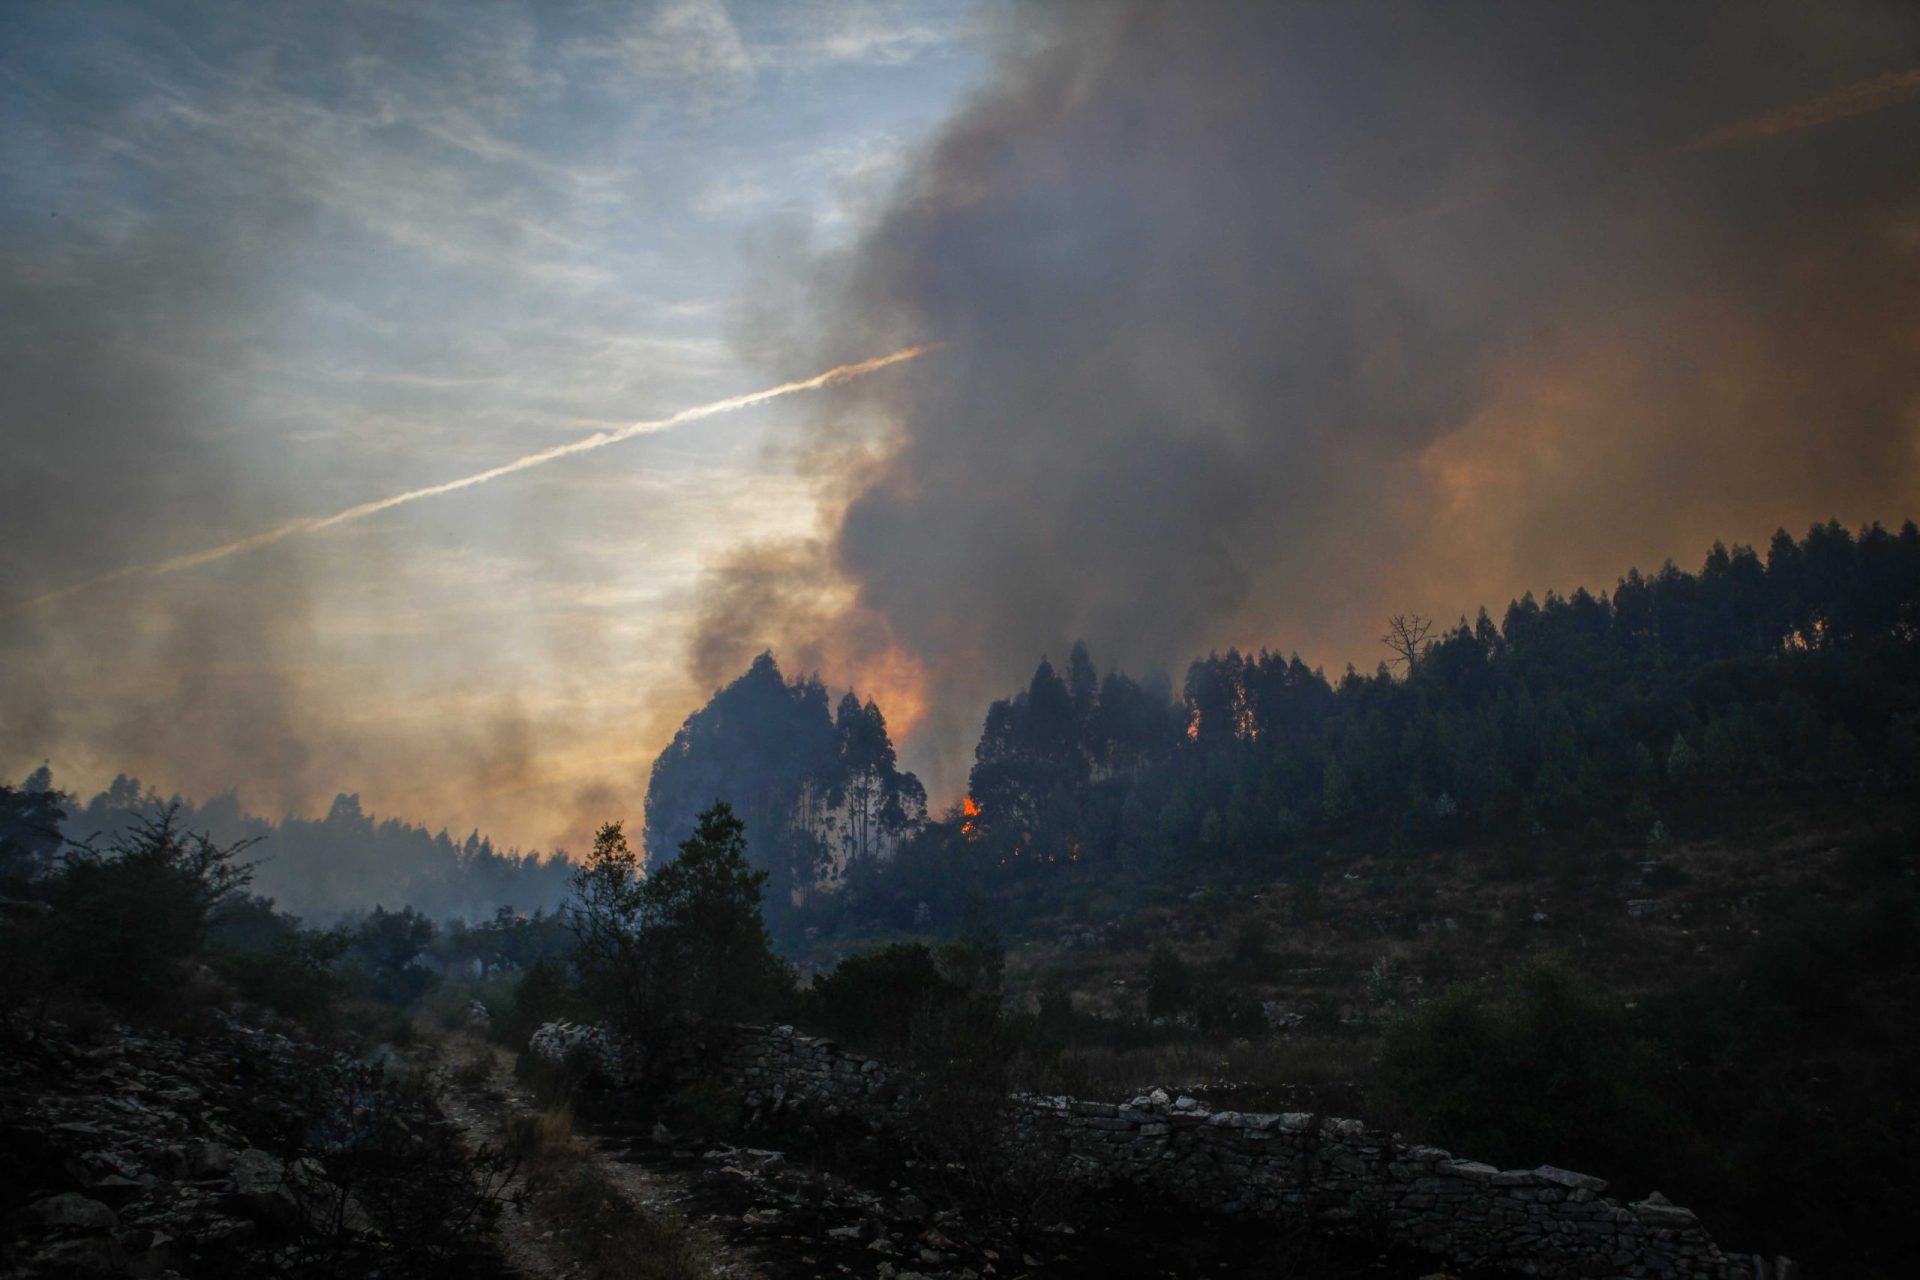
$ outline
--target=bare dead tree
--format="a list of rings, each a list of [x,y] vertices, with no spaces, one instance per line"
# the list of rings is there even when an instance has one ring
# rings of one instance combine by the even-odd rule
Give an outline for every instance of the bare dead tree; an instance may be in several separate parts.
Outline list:
[[[1393,616],[1389,620],[1387,633],[1380,641],[1395,654],[1392,665],[1404,666],[1409,676],[1418,662],[1433,626],[1433,620],[1414,613]]]

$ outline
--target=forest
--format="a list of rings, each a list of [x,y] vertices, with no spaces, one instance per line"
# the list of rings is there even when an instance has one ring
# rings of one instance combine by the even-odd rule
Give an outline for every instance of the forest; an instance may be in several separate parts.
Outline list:
[[[686,833],[692,811],[717,796],[753,815],[755,861],[775,874],[769,904],[778,937],[792,943],[803,928],[953,926],[970,910],[1010,921],[1047,907],[1062,881],[1094,881],[1116,890],[1177,880],[1317,876],[1338,850],[1416,854],[1492,840],[1562,858],[1601,842],[1661,843],[1702,804],[1726,797],[1886,791],[1920,782],[1920,532],[1910,520],[1897,530],[1819,525],[1797,540],[1782,530],[1764,550],[1715,544],[1699,570],[1628,571],[1611,590],[1522,596],[1496,620],[1486,609],[1448,629],[1411,615],[1387,622],[1390,657],[1369,674],[1350,667],[1335,680],[1278,651],[1214,653],[1189,665],[1177,694],[1164,674],[1100,673],[1085,644],[1072,645],[1063,672],[1043,657],[1027,687],[988,708],[964,801],[939,819],[919,822],[923,789],[896,769],[881,710],[848,694],[830,721],[825,690],[811,677],[785,681],[769,654],[697,712],[655,764],[648,804],[648,848],[656,855]],[[836,805],[857,794],[862,825],[829,831]],[[819,869],[832,865],[841,893],[814,893]]]
[[[566,852],[502,850],[476,830],[463,840],[391,817],[383,819],[363,811],[358,794],[338,794],[322,817],[310,819],[288,814],[278,822],[246,812],[232,790],[198,802],[176,795],[165,797],[123,773],[86,801],[61,791],[51,770],[43,765],[14,787],[0,786],[0,854],[6,874],[48,870],[67,845],[104,846],[125,838],[159,815],[171,811],[179,828],[202,833],[224,845],[258,845],[252,889],[287,912],[316,923],[328,923],[381,906],[396,910],[410,907],[433,919],[488,920],[502,907],[523,912],[554,908],[565,894],[570,861]]]
[[[1445,630],[1411,614],[1387,621],[1387,661],[1331,679],[1291,656],[1230,651],[1192,662],[1182,682],[1099,669],[1084,644],[987,710],[965,799],[938,816],[896,755],[881,707],[760,658],[689,718],[653,767],[642,839],[610,820],[583,858],[510,854],[364,813],[348,794],[321,820],[247,818],[233,798],[164,803],[127,778],[83,805],[41,771],[0,793],[0,1035],[36,1063],[75,1037],[131,1035],[115,1018],[190,1039],[245,1015],[355,1054],[403,1052],[443,1082],[396,1109],[497,1105],[508,1061],[545,1107],[493,1145],[411,1154],[405,1144],[323,1150],[330,1178],[377,1176],[395,1187],[383,1227],[424,1213],[431,1255],[403,1262],[385,1236],[302,1219],[295,1236],[312,1273],[373,1257],[404,1275],[467,1265],[503,1206],[486,1173],[505,1152],[567,1164],[563,1189],[528,1183],[533,1219],[592,1241],[616,1230],[582,1206],[621,1203],[569,1132],[605,1104],[527,1056],[535,1030],[564,1018],[630,1035],[645,1069],[695,1060],[719,1024],[789,1022],[901,1063],[935,1098],[890,1164],[806,1129],[767,1133],[838,1176],[893,1178],[973,1233],[968,1249],[1028,1248],[1040,1211],[1189,1248],[1178,1225],[1071,1196],[1057,1168],[987,1142],[1015,1090],[1116,1098],[1171,1084],[1221,1107],[1357,1116],[1482,1159],[1596,1170],[1623,1195],[1675,1194],[1723,1241],[1876,1276],[1897,1274],[1902,1254],[1885,1229],[1920,1186],[1920,1139],[1906,1094],[1919,1063],[1915,795],[1920,792],[1920,531],[1910,522],[1711,551],[1699,571],[1628,572],[1610,592],[1528,597]],[[744,1139],[738,1102],[695,1078],[645,1095],[646,1123],[718,1143]],[[635,1257],[692,1247],[638,1210],[621,1219]],[[1364,1238],[1357,1253],[1305,1254],[1329,1276],[1378,1269]],[[0,1164],[12,1200],[36,1194],[39,1163]],[[66,1067],[44,1069],[51,1127]],[[1272,1262],[1271,1240],[1231,1264]],[[750,1236],[762,1203],[737,1203]]]

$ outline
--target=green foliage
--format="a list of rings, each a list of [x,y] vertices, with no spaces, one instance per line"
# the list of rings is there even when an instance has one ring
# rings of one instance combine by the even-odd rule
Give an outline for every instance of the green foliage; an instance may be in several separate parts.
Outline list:
[[[1255,979],[1263,977],[1273,960],[1270,948],[1271,922],[1263,917],[1249,917],[1237,926],[1231,940],[1228,960],[1230,968],[1241,977]]]
[[[431,920],[410,907],[392,913],[377,905],[371,914],[343,930],[346,940],[345,953],[354,986],[371,998],[397,1007],[415,1002],[436,980],[436,974],[419,962],[422,955],[433,942],[437,932]]]
[[[1693,819],[1732,798],[1812,787],[1905,788],[1920,775],[1920,531],[1911,522],[1897,530],[1818,525],[1799,541],[1780,533],[1766,553],[1716,547],[1698,572],[1627,573],[1611,593],[1525,595],[1505,610],[1421,639],[1395,673],[1349,671],[1336,681],[1281,652],[1217,652],[1191,664],[1180,690],[1115,673],[1096,683],[1083,647],[1062,673],[1043,659],[1025,688],[990,706],[976,746],[968,809],[925,829],[836,912],[902,928],[917,901],[929,902],[937,920],[972,892],[988,897],[1001,923],[1056,910],[1048,884],[1082,875],[1142,892],[1198,873],[1309,880],[1328,852],[1387,851],[1394,860],[1466,845],[1504,844],[1515,872],[1541,870],[1532,841],[1551,836],[1557,875],[1578,872],[1583,847]]]
[[[63,982],[120,1007],[130,1008],[153,1002],[178,987],[185,963],[203,953],[209,920],[216,909],[239,894],[251,878],[252,866],[237,859],[244,846],[218,846],[205,836],[178,831],[175,811],[170,809],[116,838],[104,851],[86,847],[73,849],[46,889],[52,909],[52,942],[56,968]]]
[[[217,946],[211,951],[215,969],[232,984],[240,996],[312,1025],[324,1022],[333,1005],[346,992],[346,985],[335,968],[349,941],[344,934],[301,930],[292,926],[275,939],[259,947]]]
[[[732,1139],[740,1133],[744,1121],[739,1093],[724,1080],[710,1077],[682,1084],[660,1098],[657,1104],[660,1119],[676,1132],[694,1134],[708,1141]]]
[[[1652,1170],[1695,1138],[1662,1086],[1658,1059],[1620,1004],[1587,994],[1566,969],[1545,963],[1524,970],[1511,1000],[1497,1004],[1470,987],[1458,987],[1400,1017],[1388,1029],[1381,1065],[1384,1101],[1420,1137],[1508,1165],[1538,1160],[1543,1152],[1569,1167],[1607,1171]]]
[[[577,1011],[578,998],[563,963],[543,957],[524,973],[514,986],[510,1002],[495,1014],[492,1033],[495,1039],[515,1051],[524,1050],[535,1031],[546,1023],[567,1018]]]
[[[716,803],[701,815],[694,833],[680,845],[679,857],[644,877],[618,823],[603,826],[590,856],[576,871],[568,915],[579,941],[574,962],[588,1000],[654,1051],[701,1021],[745,1021],[774,1007],[791,993],[792,971],[773,955],[759,906],[768,874],[747,865],[744,826],[725,803]]]
[[[1150,952],[1147,969],[1147,1001],[1149,1018],[1155,1018],[1173,1015],[1189,1008],[1194,996],[1194,983],[1191,969],[1170,943],[1163,939],[1156,942]]]
[[[1004,984],[1005,948],[995,933],[983,923],[976,923],[957,938],[940,946],[934,956],[939,971],[946,980],[967,994],[993,1002],[999,1001]]]
[[[1007,1017],[994,999],[978,997],[921,1006],[914,1016],[906,1055],[916,1080],[914,1118],[906,1133],[925,1175],[969,1220],[996,1223],[1030,1240],[1038,1227],[1069,1216],[1079,1191],[1069,1151],[1056,1138],[1030,1133],[1013,1136],[1011,1098],[1016,1091],[1047,1094],[1071,1092],[1073,1084],[1061,1075],[1057,1051],[1033,1034],[1031,1024]]]
[[[1194,1024],[1203,1034],[1226,1037],[1243,1037],[1263,1034],[1266,1029],[1265,1015],[1259,1001],[1244,987],[1224,975],[1217,980],[1202,983],[1193,1001]]]
[[[884,1048],[906,1043],[915,1015],[926,1008],[947,1005],[966,998],[969,989],[945,975],[931,950],[924,944],[889,944],[842,960],[832,971],[815,977],[805,1005],[807,1016],[830,1034],[850,1042]]]
[[[26,882],[49,872],[63,843],[60,829],[67,816],[69,797],[53,788],[50,770],[44,765],[27,777],[19,788],[0,784],[0,893],[10,883]]]
[[[1065,1043],[1074,1031],[1076,1020],[1069,977],[1058,970],[1041,975],[1037,995],[1036,1026],[1045,1038],[1054,1043]]]
[[[1376,1008],[1391,1009],[1399,1005],[1404,994],[1405,981],[1390,956],[1381,956],[1370,968],[1367,984],[1368,1003]]]
[[[698,1020],[741,1020],[765,1011],[791,987],[791,972],[773,956],[761,912],[761,895],[769,873],[748,866],[744,825],[725,803],[717,803],[701,814],[694,834],[681,844],[678,858],[651,872],[641,889],[651,919],[660,977],[675,991],[683,1016]]]
[[[857,866],[925,821],[925,791],[916,778],[897,769],[893,746],[880,707],[848,693],[834,715],[824,686],[815,678],[786,681],[771,653],[762,653],[742,676],[721,690],[687,720],[652,765],[646,807],[648,865],[667,862],[678,844],[696,833],[705,806],[722,797],[756,833],[750,859],[770,877],[769,909],[777,926],[790,929],[795,895],[808,900],[836,847]]]
[[[291,1148],[325,1174],[326,1182],[307,1184],[319,1193],[299,1195],[289,1243],[278,1257],[293,1275],[432,1277],[473,1274],[482,1261],[481,1237],[499,1213],[504,1186],[513,1173],[513,1161],[496,1148],[468,1149],[457,1127],[443,1118],[429,1083],[421,1077],[391,1075],[382,1069],[339,1061],[327,1064],[299,1082],[307,1095],[297,1114],[300,1128],[274,1145]],[[366,1215],[359,1223],[348,1201]]]
[[[53,918],[43,903],[8,899],[0,902],[0,1035],[8,1039],[30,1036],[32,1028],[42,1019],[55,986]]]
[[[245,812],[232,791],[198,803],[175,801],[180,828],[206,832],[216,843],[263,843],[271,856],[261,861],[255,885],[303,912],[332,915],[362,911],[374,902],[407,903],[436,919],[481,917],[503,902],[533,907],[556,904],[564,894],[571,864],[561,850],[544,855],[499,849],[476,831],[463,840],[390,818],[382,820],[364,810],[356,794],[337,794],[323,817],[312,819],[289,815],[276,823]],[[109,841],[136,829],[141,820],[168,806],[149,788],[123,774],[82,806],[73,805],[67,831]]]
[[[572,952],[576,940],[567,920],[561,912],[548,913],[537,909],[530,915],[520,914],[511,906],[500,906],[491,917],[471,926],[458,919],[441,923],[428,951],[454,974],[476,977],[503,972],[524,971],[542,959],[563,960]]]

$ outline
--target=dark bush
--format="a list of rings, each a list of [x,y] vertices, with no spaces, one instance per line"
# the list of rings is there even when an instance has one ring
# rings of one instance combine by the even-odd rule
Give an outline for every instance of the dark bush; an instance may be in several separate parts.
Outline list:
[[[1661,1056],[1620,1004],[1588,994],[1566,969],[1543,963],[1524,970],[1513,998],[1498,1004],[1471,988],[1456,987],[1394,1022],[1388,1029],[1380,1070],[1386,1103],[1397,1123],[1426,1140],[1509,1165],[1545,1160],[1617,1179],[1652,1176],[1698,1142],[1662,1081]]]
[[[242,998],[271,1007],[284,1015],[315,1025],[324,1022],[335,1000],[345,991],[344,983],[334,969],[346,942],[340,935],[295,929],[260,949],[215,947],[212,952],[212,964]]]
[[[1193,976],[1190,968],[1169,942],[1162,940],[1155,944],[1149,956],[1147,971],[1147,1000],[1149,1017],[1154,1018],[1173,1015],[1190,1007],[1193,997]]]
[[[149,1005],[179,986],[184,962],[202,955],[211,914],[243,889],[251,877],[251,865],[236,860],[245,845],[217,846],[206,835],[182,833],[175,828],[176,812],[171,808],[156,817],[139,819],[133,828],[102,851],[84,845],[73,848],[48,886],[55,970],[62,982],[123,1009]]]
[[[887,945],[843,960],[831,971],[816,977],[804,1003],[807,1017],[827,1033],[847,1041],[883,1047],[906,1043],[916,1011],[930,1007],[945,1007],[965,997],[963,988],[943,975],[931,950],[921,943]]]
[[[535,1031],[545,1023],[578,1016],[578,997],[561,962],[542,957],[523,974],[514,988],[510,1003],[494,1018],[493,1038],[516,1052],[524,1050]]]
[[[1061,1073],[1057,1052],[1033,1035],[1031,1024],[1005,1017],[994,1000],[974,998],[923,1007],[913,1017],[906,1054],[914,1077],[915,1116],[908,1133],[933,1190],[953,1201],[970,1221],[992,1222],[1013,1231],[1017,1238],[1030,1239],[1041,1225],[1071,1217],[1082,1185],[1073,1177],[1073,1160],[1061,1135],[1017,1130],[1011,1098],[1016,1091],[1049,1094],[1071,1092],[1074,1084]]]
[[[1209,1034],[1237,1037],[1254,1036],[1266,1030],[1266,1019],[1259,1000],[1245,989],[1225,979],[1221,979],[1205,984],[1193,1003],[1194,1020],[1199,1029]]]

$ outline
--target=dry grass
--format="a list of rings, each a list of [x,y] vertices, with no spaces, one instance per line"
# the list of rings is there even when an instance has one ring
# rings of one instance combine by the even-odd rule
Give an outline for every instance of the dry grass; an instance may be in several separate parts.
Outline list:
[[[550,1227],[584,1269],[587,1280],[704,1280],[710,1273],[697,1238],[677,1215],[639,1208],[626,1199],[606,1175],[588,1162],[579,1162],[559,1171],[535,1192],[532,1209],[536,1217]]]
[[[532,1219],[548,1229],[581,1269],[573,1273],[587,1280],[702,1280],[710,1274],[699,1241],[677,1215],[639,1206],[625,1195],[588,1146],[576,1137],[572,1107],[565,1103],[513,1114],[502,1124],[500,1143],[525,1172],[524,1206]]]
[[[502,1125],[501,1145],[509,1156],[529,1167],[580,1158],[584,1153],[575,1146],[572,1109],[570,1105],[562,1104],[540,1110],[521,1112],[509,1116]]]
[[[471,1090],[483,1087],[492,1079],[495,1067],[495,1059],[491,1048],[485,1045],[476,1045],[469,1049],[451,1073],[453,1081],[462,1088]]]

